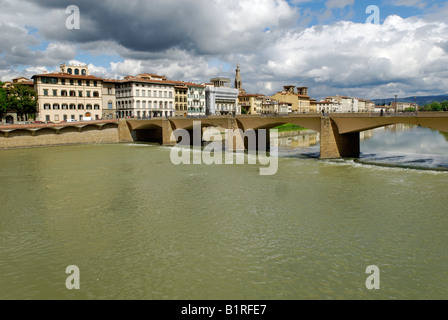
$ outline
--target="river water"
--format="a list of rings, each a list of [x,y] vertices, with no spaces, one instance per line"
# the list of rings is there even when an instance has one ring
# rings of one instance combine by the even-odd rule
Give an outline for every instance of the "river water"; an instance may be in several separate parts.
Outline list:
[[[170,148],[149,144],[91,145],[0,151],[0,299],[202,299],[268,299],[448,299],[448,197],[446,191],[448,183],[448,143],[440,133],[420,128],[394,128],[369,132],[361,143],[363,156],[360,160],[321,161],[315,158],[318,147],[318,135],[299,136],[280,140],[279,172],[272,176],[259,176],[259,165],[173,165],[170,160]],[[80,290],[70,291],[66,289],[66,267],[75,264],[80,270]],[[380,271],[380,290],[366,289],[366,267],[376,265]]]

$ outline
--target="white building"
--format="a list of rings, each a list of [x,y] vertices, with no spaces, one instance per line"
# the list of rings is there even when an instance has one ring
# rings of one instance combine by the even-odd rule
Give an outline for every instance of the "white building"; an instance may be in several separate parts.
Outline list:
[[[188,116],[206,116],[206,86],[192,83],[187,83],[188,90],[187,94],[188,112]]]
[[[215,78],[211,79],[212,85],[207,85],[205,90],[206,96],[206,111],[207,115],[236,115],[241,114],[241,110],[238,105],[238,101],[239,89],[232,89],[230,86],[230,79],[226,78]]]
[[[124,80],[117,83],[116,88],[117,109],[118,117],[123,118],[138,118],[167,117],[173,117],[175,112],[174,105],[174,88],[175,84],[165,80],[166,78],[159,76],[161,80],[154,80],[154,75],[143,74],[135,77],[131,76],[126,77]]]
[[[338,110],[332,112],[351,113],[366,112],[370,112],[374,111],[375,105],[374,103],[368,100],[345,96],[341,96],[337,95],[338,96],[327,97],[324,101],[332,103],[331,108]]]

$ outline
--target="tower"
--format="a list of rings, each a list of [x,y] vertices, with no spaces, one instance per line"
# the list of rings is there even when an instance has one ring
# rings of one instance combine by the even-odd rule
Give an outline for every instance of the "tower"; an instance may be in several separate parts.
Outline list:
[[[235,89],[237,89],[241,90],[242,88],[242,83],[241,74],[239,66],[239,64],[238,63],[236,71],[235,84]]]

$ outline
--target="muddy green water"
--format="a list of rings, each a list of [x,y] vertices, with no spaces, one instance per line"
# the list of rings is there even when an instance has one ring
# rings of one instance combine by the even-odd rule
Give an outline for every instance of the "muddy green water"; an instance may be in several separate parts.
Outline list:
[[[170,162],[170,148],[146,144],[95,145],[0,151],[0,299],[269,299],[448,299],[448,172],[379,166],[349,161],[321,161],[295,152],[288,141],[279,160],[279,172],[273,176],[259,176],[259,165],[175,166]],[[380,146],[386,149],[382,131],[362,143],[368,161],[387,162]],[[446,140],[438,133],[426,131],[431,143],[440,136],[440,145],[434,155],[412,153],[412,160],[448,159]],[[81,290],[67,291],[65,268],[70,265],[79,266],[81,276]],[[366,290],[366,268],[371,265],[380,267],[381,290]],[[409,150],[398,150],[395,146],[392,164],[403,156],[409,157]],[[397,138],[397,133],[390,133],[388,141]],[[413,136],[422,138],[419,131]]]

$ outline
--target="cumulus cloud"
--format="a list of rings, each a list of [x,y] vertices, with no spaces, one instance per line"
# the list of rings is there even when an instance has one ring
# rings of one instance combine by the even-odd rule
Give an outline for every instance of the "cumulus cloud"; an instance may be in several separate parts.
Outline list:
[[[446,93],[448,69],[448,28],[445,22],[448,6],[438,7],[429,15],[404,19],[398,16],[389,16],[382,25],[365,24],[343,21],[322,24],[311,27],[300,27],[298,21],[305,12],[299,6],[309,0],[293,0],[294,7],[284,0],[158,0],[150,1],[134,0],[126,2],[116,0],[102,1],[77,0],[81,13],[81,30],[69,30],[65,28],[65,8],[74,1],[68,0],[0,0],[3,10],[0,14],[2,30],[9,30],[0,34],[0,77],[15,74],[17,66],[27,66],[26,73],[41,67],[52,70],[62,62],[76,59],[80,50],[94,56],[118,56],[122,58],[107,65],[96,65],[89,61],[80,61],[89,64],[92,74],[109,78],[120,78],[127,75],[145,72],[162,74],[172,79],[204,82],[215,76],[233,77],[237,60],[241,66],[244,86],[247,91],[270,94],[280,90],[285,83],[310,87],[311,95],[318,98],[336,94],[344,94],[367,98],[442,93]],[[352,10],[354,0],[327,0],[323,11]],[[394,4],[419,6],[424,1],[396,0]]]

